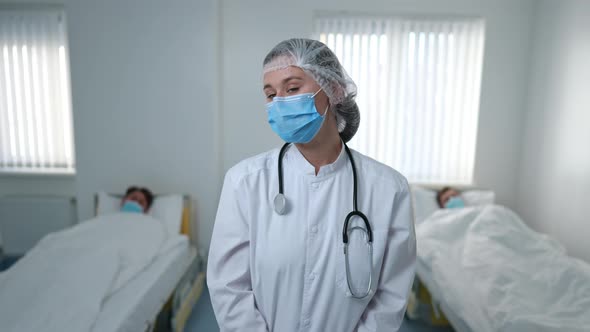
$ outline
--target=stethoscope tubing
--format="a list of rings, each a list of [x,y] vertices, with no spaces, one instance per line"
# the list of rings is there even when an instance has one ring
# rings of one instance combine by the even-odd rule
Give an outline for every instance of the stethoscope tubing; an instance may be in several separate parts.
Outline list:
[[[342,239],[344,246],[345,263],[347,283],[349,290],[351,296],[358,299],[362,299],[371,294],[373,278],[373,274],[371,269],[367,291],[363,294],[359,295],[353,292],[353,288],[350,281],[351,277],[348,255],[349,231],[359,228],[363,228],[357,226],[349,229],[350,220],[354,217],[359,217],[363,222],[365,227],[364,231],[366,232],[369,249],[369,257],[371,262],[372,256],[373,233],[368,219],[363,213],[359,211],[357,203],[358,191],[356,166],[351,152],[347,145],[343,143],[346,152],[349,158],[353,175],[353,210],[346,216],[342,232]],[[280,150],[278,161],[279,192],[275,198],[274,203],[275,210],[279,215],[283,215],[286,211],[286,199],[284,195],[283,176],[283,157],[287,149],[291,143],[285,143]]]

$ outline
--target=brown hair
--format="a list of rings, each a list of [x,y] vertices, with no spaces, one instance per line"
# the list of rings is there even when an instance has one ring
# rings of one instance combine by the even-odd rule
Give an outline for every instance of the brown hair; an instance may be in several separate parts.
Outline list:
[[[437,198],[437,202],[440,208],[443,208],[441,201],[441,198],[443,194],[452,189],[453,188],[447,187],[443,187],[442,189],[438,191],[436,198]]]
[[[146,210],[150,208],[153,202],[154,198],[154,196],[152,192],[148,189],[144,187],[131,186],[126,190],[125,197],[126,197],[133,193],[137,191],[141,192],[145,197],[147,202],[147,208]]]

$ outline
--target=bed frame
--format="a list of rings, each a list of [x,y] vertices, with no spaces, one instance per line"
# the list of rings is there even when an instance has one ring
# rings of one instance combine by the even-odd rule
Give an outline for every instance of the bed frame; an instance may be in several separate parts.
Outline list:
[[[201,253],[197,254],[180,280],[168,300],[162,307],[158,315],[148,322],[145,331],[148,332],[163,332],[165,331],[182,332],[195,304],[200,297],[205,283],[205,265]],[[183,197],[183,207],[180,234],[186,235],[190,239],[190,243],[195,243],[196,239],[193,238],[191,230],[191,216],[192,206],[190,196],[185,194]],[[95,194],[94,201],[95,215],[97,214],[98,208],[98,194]],[[123,194],[108,194],[113,196],[122,198]],[[156,198],[163,194],[153,196]]]

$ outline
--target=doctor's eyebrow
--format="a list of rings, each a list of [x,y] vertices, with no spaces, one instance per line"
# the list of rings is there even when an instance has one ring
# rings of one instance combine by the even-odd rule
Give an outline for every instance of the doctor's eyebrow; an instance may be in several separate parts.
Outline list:
[[[303,78],[302,78],[298,76],[289,76],[281,81],[282,84],[285,84],[292,80],[298,80],[303,81]],[[272,88],[272,86],[268,83],[264,85],[263,90],[265,90],[268,88]]]

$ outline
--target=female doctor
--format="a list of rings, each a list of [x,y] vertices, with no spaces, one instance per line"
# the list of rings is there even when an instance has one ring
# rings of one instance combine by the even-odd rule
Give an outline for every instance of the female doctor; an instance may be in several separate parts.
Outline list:
[[[410,287],[413,281],[416,250],[409,189],[406,179],[393,169],[348,148],[346,144],[354,135],[359,125],[359,111],[355,101],[356,86],[346,74],[333,52],[321,42],[307,39],[290,39],[275,45],[263,62],[263,81],[268,121],[273,131],[286,142],[282,149],[276,149],[242,161],[228,171],[225,178],[213,232],[208,262],[207,281],[215,314],[221,331],[272,331],[281,332],[300,331],[337,332],[360,331],[397,331],[401,325]]]

